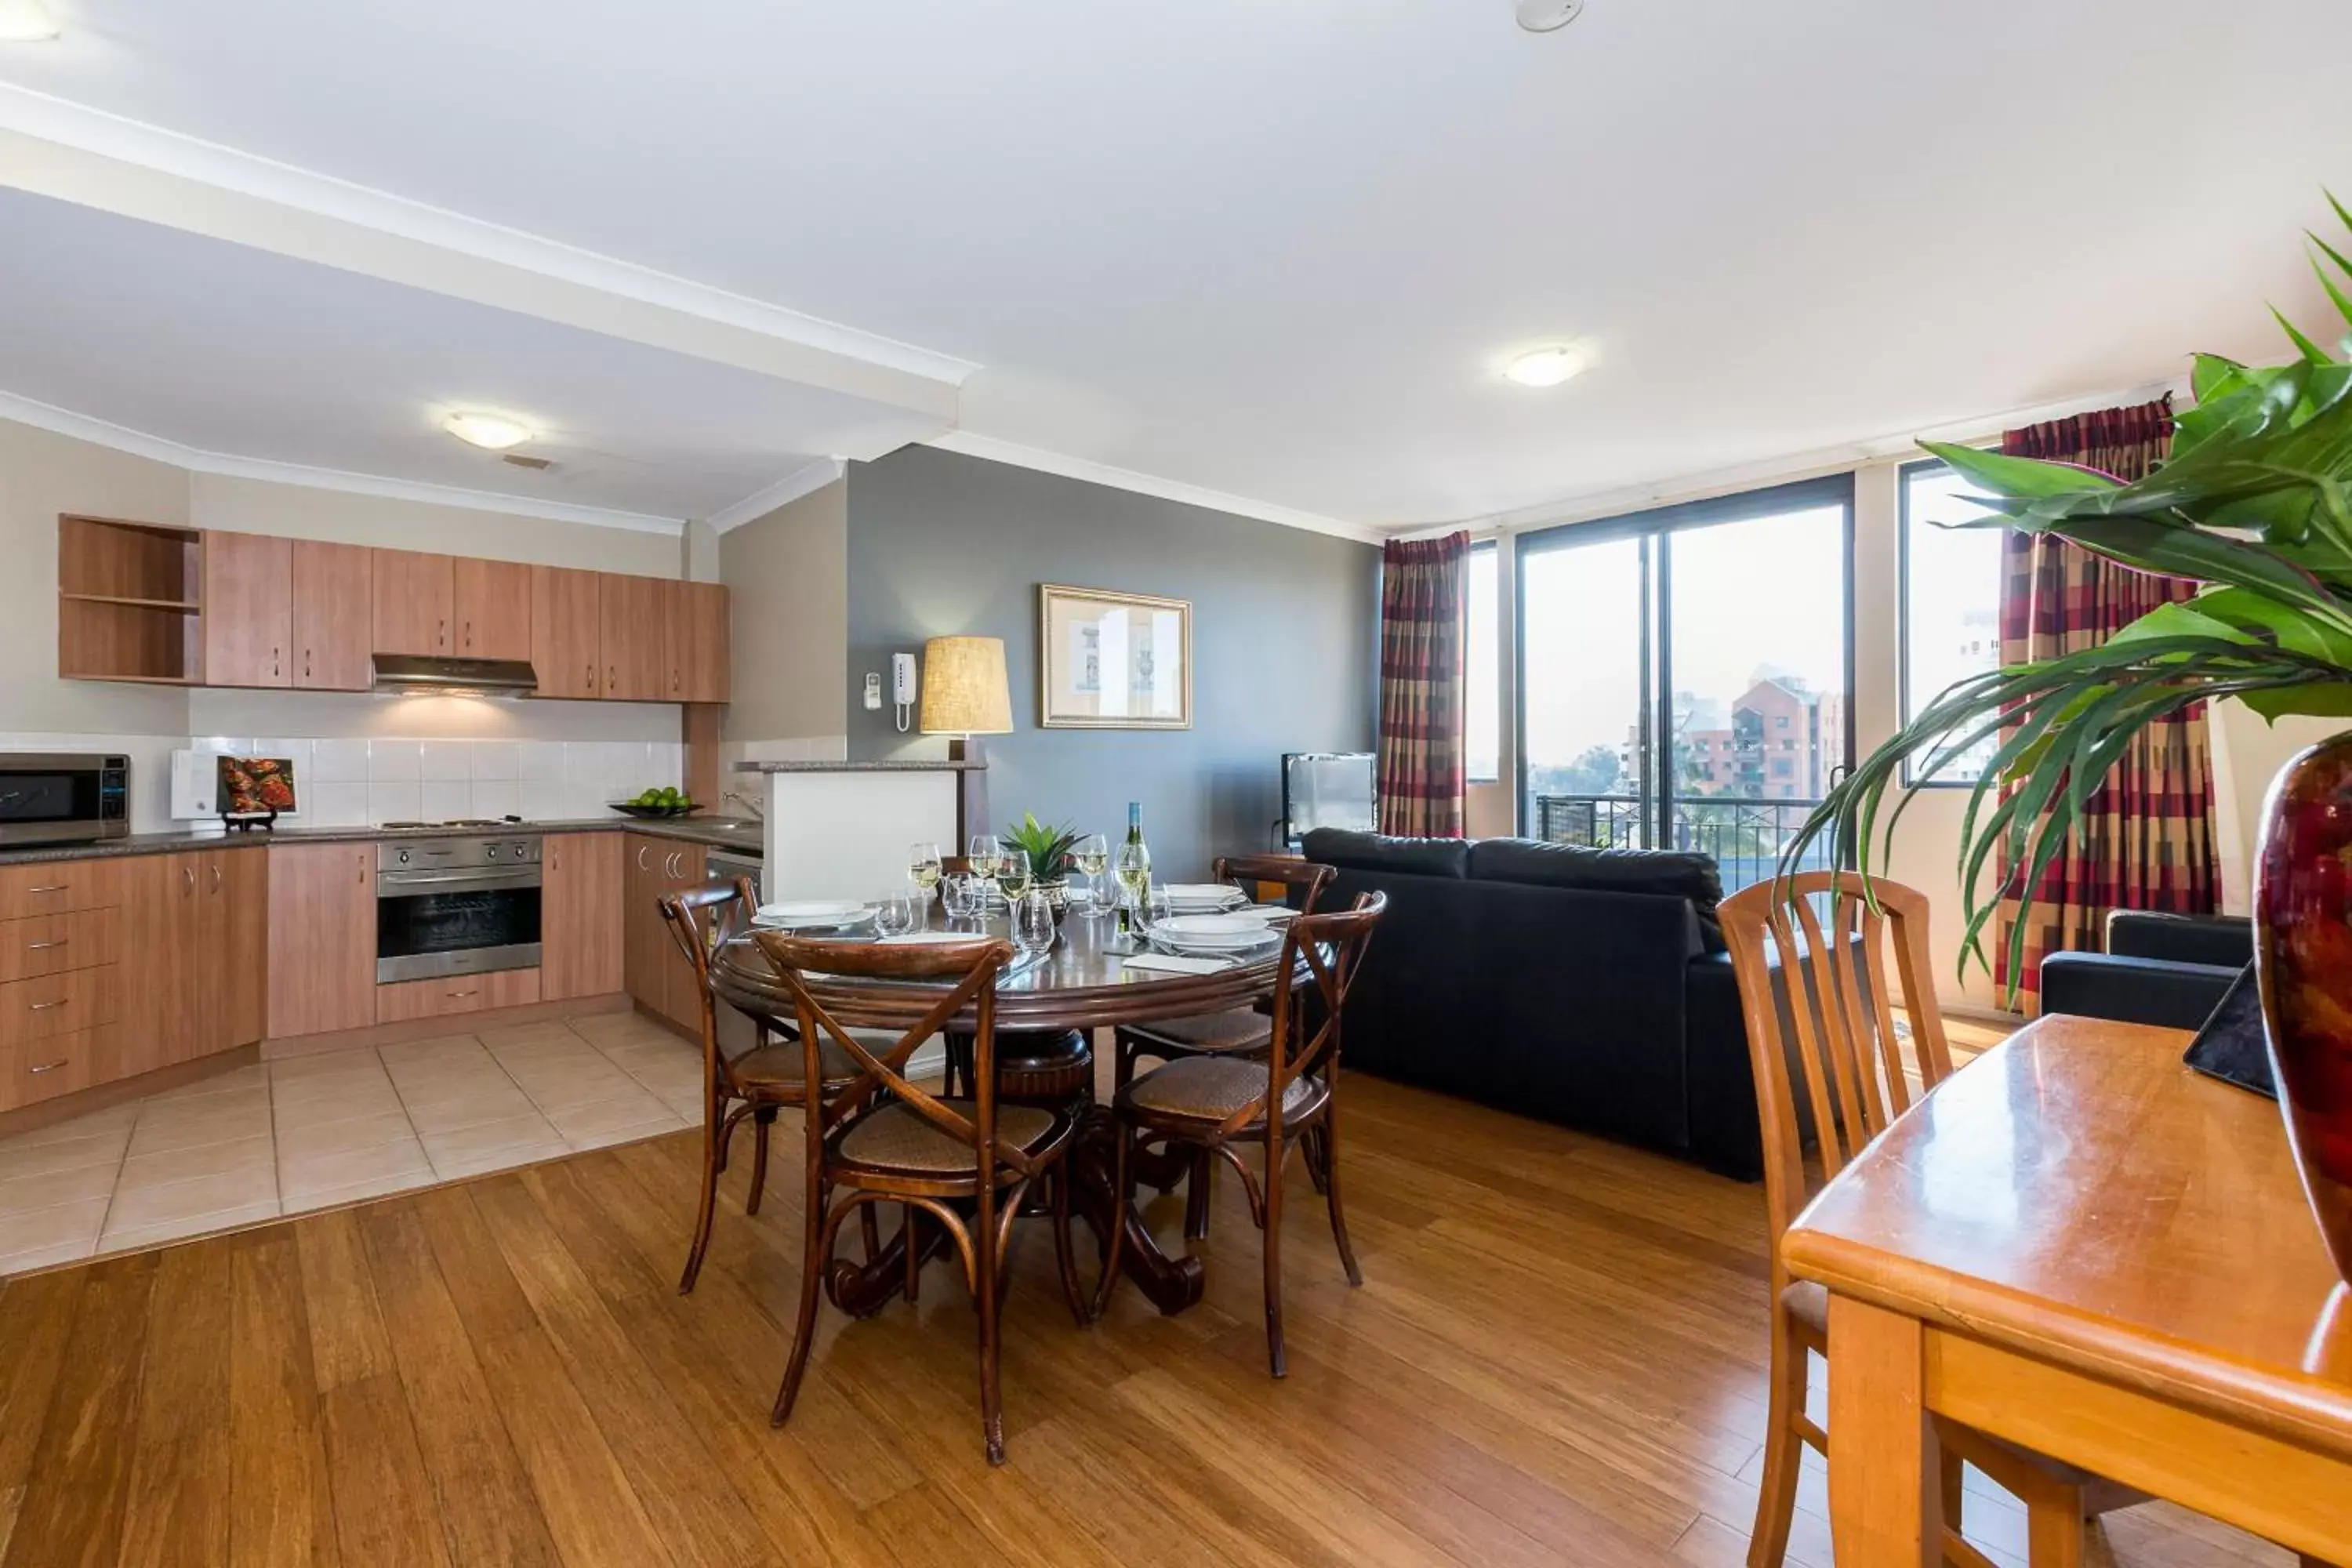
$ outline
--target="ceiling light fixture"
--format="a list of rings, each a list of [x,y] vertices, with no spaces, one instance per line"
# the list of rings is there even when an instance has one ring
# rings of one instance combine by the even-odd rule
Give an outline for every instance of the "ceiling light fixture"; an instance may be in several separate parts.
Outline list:
[[[52,40],[59,37],[59,28],[53,16],[42,0],[0,0],[0,42],[37,42]]]
[[[531,439],[532,432],[520,422],[493,414],[460,412],[449,415],[443,425],[448,433],[467,443],[491,451],[500,451]]]
[[[1584,0],[1517,0],[1516,14],[1519,27],[1531,32],[1543,33],[1559,29],[1577,18],[1584,7]]]
[[[1533,388],[1546,388],[1558,385],[1572,378],[1588,367],[1588,356],[1580,350],[1567,345],[1555,345],[1519,354],[1507,364],[1503,373],[1507,379],[1518,384]]]

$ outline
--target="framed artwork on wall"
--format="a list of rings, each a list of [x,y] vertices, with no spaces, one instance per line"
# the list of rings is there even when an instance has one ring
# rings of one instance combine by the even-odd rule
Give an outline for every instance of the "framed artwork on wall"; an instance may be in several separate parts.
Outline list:
[[[1040,584],[1040,723],[1048,728],[1189,729],[1192,723],[1191,603],[1183,600],[1053,584]]]

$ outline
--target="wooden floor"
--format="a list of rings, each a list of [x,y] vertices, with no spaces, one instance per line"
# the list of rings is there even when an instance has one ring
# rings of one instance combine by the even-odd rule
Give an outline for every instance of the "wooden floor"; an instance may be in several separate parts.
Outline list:
[[[1367,1284],[1346,1287],[1317,1204],[1295,1203],[1287,1230],[1290,1378],[1277,1385],[1265,1369],[1255,1236],[1232,1183],[1220,1188],[1203,1307],[1167,1320],[1125,1291],[1104,1324],[1078,1331],[1058,1300],[1047,1237],[1024,1226],[1003,1363],[1011,1463],[992,1472],[982,1458],[969,1302],[946,1267],[927,1273],[920,1302],[854,1324],[826,1310],[810,1382],[785,1433],[766,1426],[797,1275],[798,1197],[787,1174],[757,1221],[740,1215],[742,1160],[698,1293],[676,1295],[697,1147],[691,1133],[8,1282],[0,1294],[0,1529],[7,1568],[214,1564],[1102,1563],[1727,1565],[1742,1562],[1762,1443],[1765,1278],[1760,1191],[1606,1143],[1358,1077],[1349,1079],[1350,1215]],[[2094,1543],[2094,1561],[2142,1564],[2287,1563],[2286,1556],[2160,1504],[2116,1517]],[[2021,1562],[2022,1518],[2000,1500],[1972,1494],[1970,1525],[2005,1563]],[[1828,1568],[1822,1476],[1809,1476],[1791,1561]],[[1179,1227],[1181,1199],[1154,1208],[1163,1236]]]

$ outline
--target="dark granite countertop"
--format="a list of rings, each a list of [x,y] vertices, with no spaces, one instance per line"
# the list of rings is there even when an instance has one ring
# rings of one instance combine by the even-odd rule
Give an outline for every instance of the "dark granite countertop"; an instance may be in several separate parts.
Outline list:
[[[376,826],[303,827],[289,824],[276,829],[230,832],[184,830],[135,835],[91,843],[0,847],[0,866],[39,863],[107,857],[171,853],[199,849],[262,848],[272,843],[302,844],[378,841],[426,836],[414,830],[390,831]],[[721,827],[690,819],[633,819],[616,816],[600,819],[541,822],[440,830],[444,837],[479,837],[527,833],[541,835],[623,830],[757,855],[763,852],[764,834],[760,825],[748,819],[719,819],[743,822],[740,827]]]

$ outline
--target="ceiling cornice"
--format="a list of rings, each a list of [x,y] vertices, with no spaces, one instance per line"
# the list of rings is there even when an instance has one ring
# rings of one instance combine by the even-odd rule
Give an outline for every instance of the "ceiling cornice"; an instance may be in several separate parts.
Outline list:
[[[723,534],[842,479],[847,467],[842,458],[827,458],[810,463],[779,481],[712,514],[707,521],[715,531]]]
[[[1439,523],[1412,525],[1387,531],[1384,537],[1425,538],[1465,531],[1480,537],[1610,518],[1836,473],[1894,458],[1917,457],[1920,440],[1969,443],[1989,440],[2010,429],[2094,410],[2189,395],[2189,381],[2182,377],[2022,407],[1901,434],[1880,436],[1745,465],[1669,477],[1605,490],[1574,494],[1507,511]]]
[[[977,364],[666,273],[6,84],[0,84],[0,184],[817,386],[953,424],[961,384]]]
[[[925,444],[942,449],[1273,523],[1368,543],[1378,543],[1387,535],[1366,525],[964,431],[955,430],[929,438]]]
[[[257,479],[318,489],[677,537],[684,526],[683,520],[448,486],[216,453],[0,391],[0,417],[197,473]]]

